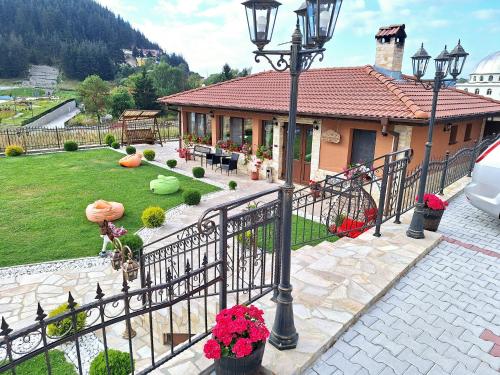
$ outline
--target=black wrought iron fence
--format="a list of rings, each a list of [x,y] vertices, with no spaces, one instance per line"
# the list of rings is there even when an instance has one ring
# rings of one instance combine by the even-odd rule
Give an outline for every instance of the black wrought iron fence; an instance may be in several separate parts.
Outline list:
[[[107,134],[112,134],[118,142],[122,137],[122,124],[110,124],[104,125],[57,128],[24,128],[0,130],[0,154],[4,153],[7,146],[12,145],[20,145],[28,152],[38,152],[58,150],[62,150],[65,142],[70,141],[74,141],[78,143],[80,147],[97,147],[105,145],[104,139]],[[178,125],[173,122],[158,123],[159,133],[162,140],[174,140],[179,138],[179,132]],[[142,130],[143,124],[129,124],[128,129],[132,131],[135,127]],[[156,141],[160,141],[156,132],[157,137]]]

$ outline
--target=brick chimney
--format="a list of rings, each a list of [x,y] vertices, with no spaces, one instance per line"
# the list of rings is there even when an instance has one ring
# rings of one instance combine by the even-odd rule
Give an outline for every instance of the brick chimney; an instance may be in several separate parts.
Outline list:
[[[376,50],[375,67],[383,73],[394,76],[397,76],[401,74],[404,51],[405,40],[407,36],[405,32],[405,24],[400,24],[398,25],[393,25],[381,27],[375,37],[376,41]]]

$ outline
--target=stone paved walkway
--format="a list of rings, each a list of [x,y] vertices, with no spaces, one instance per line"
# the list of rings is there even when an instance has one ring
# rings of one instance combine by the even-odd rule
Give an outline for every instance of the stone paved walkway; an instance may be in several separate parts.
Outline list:
[[[404,277],[330,348],[305,374],[322,374],[448,374],[457,375],[465,374],[498,375],[500,370],[500,257],[500,221],[485,214],[471,206],[462,193],[452,201],[443,219],[440,229],[445,239]]]

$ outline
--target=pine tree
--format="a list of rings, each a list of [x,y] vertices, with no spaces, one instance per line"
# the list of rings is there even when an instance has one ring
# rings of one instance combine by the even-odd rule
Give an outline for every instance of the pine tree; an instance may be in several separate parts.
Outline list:
[[[145,70],[143,70],[141,76],[137,79],[134,90],[133,95],[136,106],[136,108],[145,110],[152,109],[156,109],[160,107],[156,101],[157,96],[151,79],[147,75]]]

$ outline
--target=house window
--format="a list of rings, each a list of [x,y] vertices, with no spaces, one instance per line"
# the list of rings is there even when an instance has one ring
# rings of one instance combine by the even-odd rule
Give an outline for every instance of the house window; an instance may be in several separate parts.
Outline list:
[[[475,89],[475,94],[479,94],[480,92],[480,90],[479,89]]]
[[[488,81],[493,81],[493,75],[491,75],[488,77]]]
[[[452,145],[457,143],[457,138],[458,126],[456,125],[452,126],[451,125],[450,132],[449,145]]]
[[[473,76],[473,81],[476,81],[476,76]]]
[[[472,124],[467,124],[466,127],[464,139],[464,141],[468,141],[471,140]]]
[[[483,81],[483,77],[484,78],[481,74],[480,79],[480,81]]]
[[[487,89],[487,93],[485,94],[490,95],[492,94],[492,89]]]
[[[241,145],[244,143],[252,143],[252,119],[234,118],[236,117],[223,116],[220,123],[221,125],[221,138],[225,141],[229,140],[237,145]]]
[[[190,112],[192,113],[188,113],[188,134],[195,135],[201,137],[206,137],[211,135],[211,125],[207,121],[207,115],[198,113]]]

